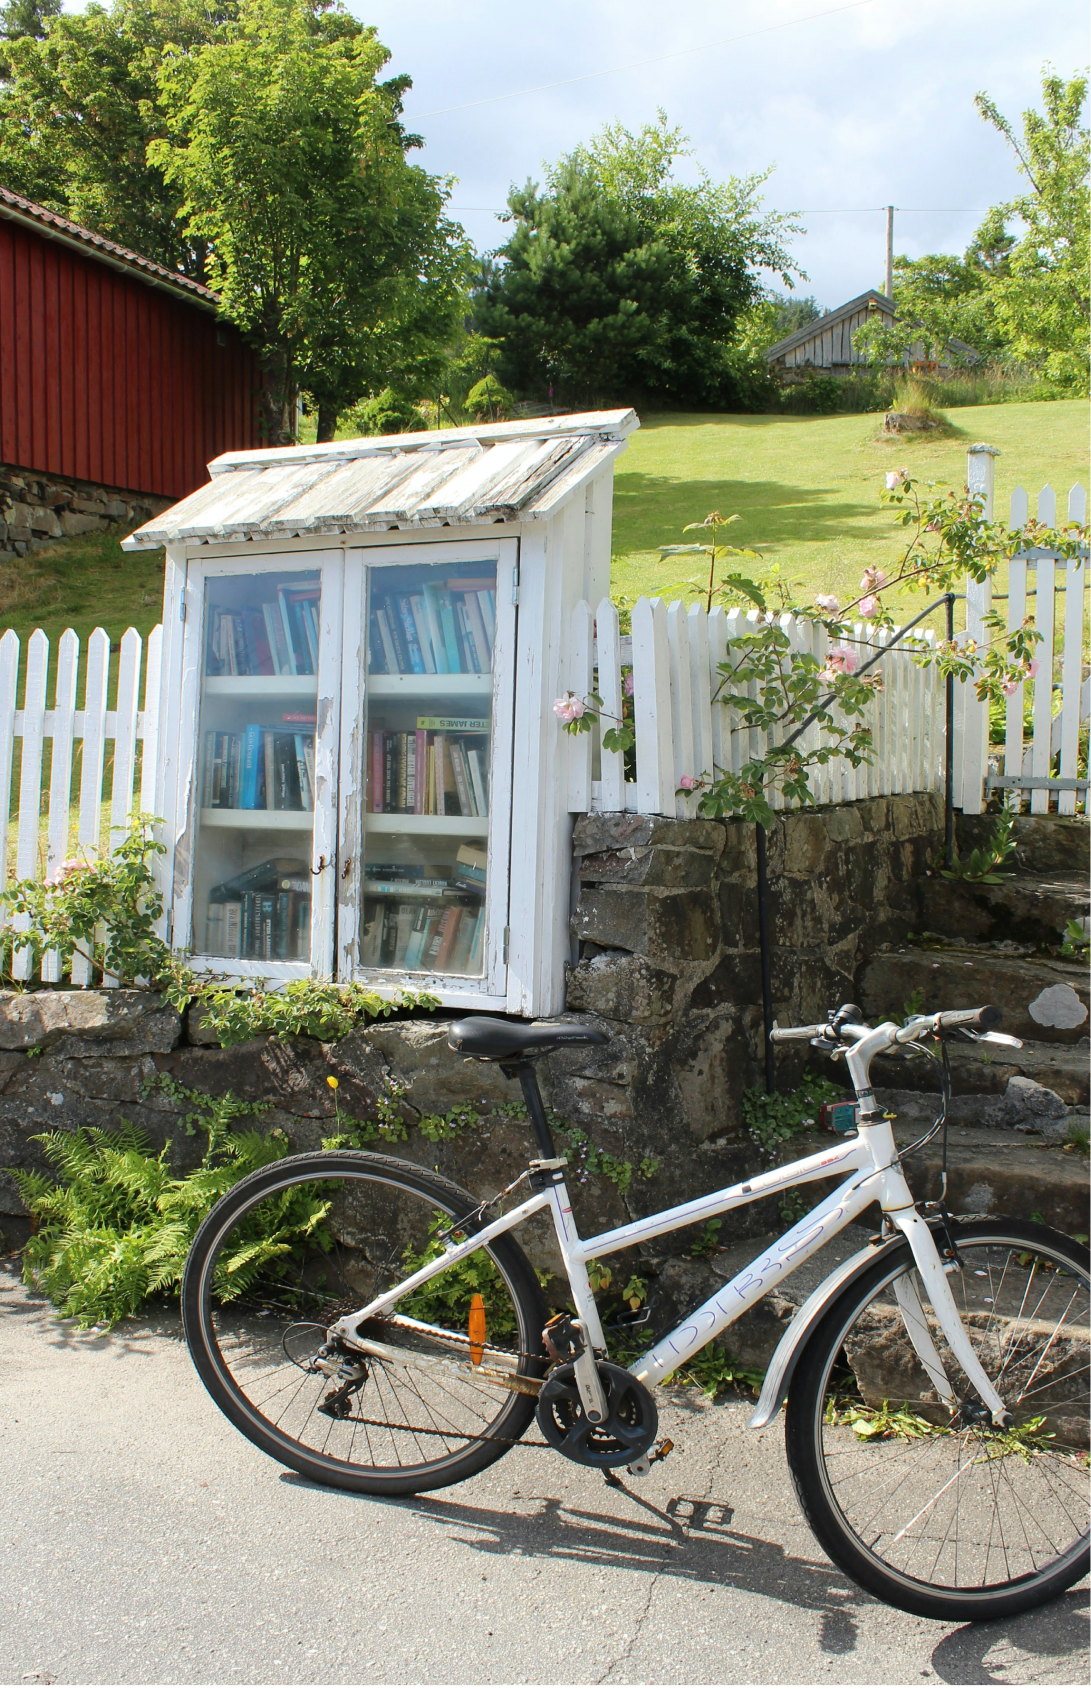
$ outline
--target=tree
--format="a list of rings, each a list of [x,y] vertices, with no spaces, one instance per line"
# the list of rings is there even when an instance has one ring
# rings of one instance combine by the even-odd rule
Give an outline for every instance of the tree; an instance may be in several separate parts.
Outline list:
[[[904,363],[916,356],[938,361],[948,357],[952,341],[961,341],[981,357],[1000,354],[1006,349],[1004,335],[997,322],[990,291],[991,278],[1002,269],[1014,240],[997,229],[995,214],[991,212],[962,258],[949,254],[929,254],[913,261],[900,254],[894,260],[894,296],[897,314],[893,324],[876,310],[854,337],[854,345],[873,364]]]
[[[166,266],[204,281],[204,245],[187,240],[179,210],[181,196],[146,155],[149,142],[165,133],[157,105],[157,67],[169,43],[176,52],[190,53],[210,38],[233,8],[232,0],[116,0],[110,10],[94,3],[82,12],[61,15],[53,0],[12,0],[3,16],[11,44],[5,54],[10,75],[0,90],[0,178],[12,189]],[[13,39],[8,19],[21,17],[29,26]]]
[[[209,282],[220,293],[222,310],[260,351],[266,377],[262,397],[267,437],[276,443],[292,439],[297,395],[306,389],[319,407],[320,438],[333,437],[338,410],[366,391],[431,378],[463,305],[462,280],[466,259],[462,231],[442,214],[449,185],[406,162],[406,149],[416,144],[399,123],[406,78],[379,83],[376,76],[389,57],[371,29],[362,27],[339,7],[299,0],[241,0],[237,14],[197,54],[167,51],[158,75],[158,97],[168,134],[148,147],[149,160],[182,195],[187,237],[207,243]]]
[[[794,299],[775,293],[770,295],[769,331],[771,336],[770,344],[774,344],[781,339],[786,338],[801,328],[820,318],[824,313],[813,296]]]
[[[789,287],[796,269],[782,243],[798,226],[787,216],[760,212],[762,175],[716,183],[702,170],[695,186],[673,180],[674,160],[688,155],[684,137],[660,115],[635,135],[618,124],[605,127],[587,147],[578,147],[548,170],[544,190],[532,182],[508,195],[513,234],[497,256],[501,261],[475,297],[475,327],[502,343],[499,373],[508,385],[544,395],[550,387],[572,400],[596,402],[641,394],[664,403],[729,404],[736,389],[728,352],[737,318],[764,296],[759,271],[774,270]]]
[[[1089,132],[1081,123],[1087,92],[1087,77],[1077,77],[1066,83],[1048,70],[1042,77],[1043,111],[1024,111],[1022,141],[988,95],[980,92],[974,99],[980,114],[1006,139],[1031,190],[996,209],[995,217],[1019,219],[1024,229],[989,286],[991,304],[1002,332],[1016,355],[1043,364],[1046,372],[1061,384],[1085,393],[1088,389],[1089,316],[1091,301],[1089,286]]]

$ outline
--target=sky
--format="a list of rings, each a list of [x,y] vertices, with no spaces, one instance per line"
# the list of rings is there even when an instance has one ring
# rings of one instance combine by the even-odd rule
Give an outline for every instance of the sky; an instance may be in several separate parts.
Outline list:
[[[493,250],[506,236],[499,219],[510,184],[541,178],[543,166],[614,120],[637,130],[661,109],[690,136],[696,160],[715,178],[775,170],[765,187],[768,208],[802,212],[806,233],[793,239],[793,255],[808,277],[796,289],[829,309],[884,281],[885,205],[894,204],[896,252],[962,252],[986,208],[1019,192],[1021,180],[1005,141],[978,117],[972,96],[983,88],[1012,120],[1040,98],[1040,73],[1047,62],[1066,78],[1082,71],[1090,58],[1086,0],[865,0],[835,6],[830,0],[548,0],[347,0],[350,11],[375,28],[392,55],[387,73],[408,73],[414,81],[405,103],[406,126],[426,140],[414,158],[438,174],[458,178],[450,204],[480,251]],[[691,177],[693,161],[681,161],[677,174]]]

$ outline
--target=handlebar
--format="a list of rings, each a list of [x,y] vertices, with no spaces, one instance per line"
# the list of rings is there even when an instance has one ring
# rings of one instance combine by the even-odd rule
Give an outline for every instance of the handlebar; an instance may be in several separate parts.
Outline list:
[[[1001,1022],[1003,1012],[993,1004],[971,1009],[950,1010],[912,1017],[903,1028],[891,1027],[889,1043],[909,1043],[922,1037],[960,1028],[970,1032],[987,1034]],[[769,1038],[774,1042],[821,1040],[840,1047],[847,1042],[854,1043],[878,1030],[864,1024],[859,1010],[853,1005],[846,1005],[825,1024],[782,1028],[774,1024]]]

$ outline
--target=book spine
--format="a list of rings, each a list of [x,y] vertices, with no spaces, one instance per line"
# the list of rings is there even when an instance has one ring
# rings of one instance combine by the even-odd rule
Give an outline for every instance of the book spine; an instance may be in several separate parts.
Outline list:
[[[423,597],[419,595],[413,595],[408,599],[417,636],[417,640],[426,673],[437,673],[427,617],[425,611]]]
[[[275,608],[279,613],[286,664],[283,672],[294,675],[299,672],[294,644],[288,602],[283,588],[278,588]]]
[[[416,626],[409,597],[402,594],[395,600],[402,627],[411,673],[420,674],[425,673],[425,666],[418,640]]]
[[[442,673],[450,672],[446,646],[442,628],[437,589],[433,586],[426,585],[423,589],[423,600],[437,672]]]
[[[464,911],[460,906],[452,906],[448,911],[444,922],[443,935],[436,960],[436,969],[440,972],[448,971],[450,959],[455,946]]]
[[[300,807],[305,810],[312,811],[314,807],[313,798],[306,761],[304,746],[304,736],[296,733],[293,737],[297,776],[301,800]]]
[[[387,620],[397,659],[397,672],[404,674],[413,672],[405,642],[404,631],[400,622],[400,616],[396,602],[392,596],[388,595],[383,599]]]
[[[484,773],[479,750],[473,747],[465,747],[464,753],[467,775],[473,793],[476,814],[482,817],[488,816],[488,800]]]
[[[476,649],[471,630],[468,613],[464,597],[460,596],[455,600],[456,620],[464,653],[467,672],[482,673],[481,662]]]
[[[456,741],[450,741],[448,748],[460,806],[460,813],[468,818],[476,813],[472,805],[472,799],[467,779],[461,745]]]
[[[241,905],[239,901],[226,901],[223,906],[224,912],[223,939],[223,955],[237,958],[240,953],[241,927]]]
[[[414,813],[423,815],[426,811],[427,777],[428,759],[427,732],[417,729],[414,735]]]
[[[212,807],[213,797],[213,774],[216,736],[215,732],[207,732],[205,736],[205,759],[202,795],[202,807]]]
[[[274,933],[274,952],[277,960],[285,960],[289,957],[290,939],[289,923],[290,893],[282,891],[277,894],[276,903]]]
[[[448,673],[464,673],[456,630],[454,607],[450,593],[445,590],[436,590],[442,630],[448,663]]]
[[[281,647],[283,636],[276,605],[270,601],[262,602],[261,607],[266,633],[273,673],[279,675],[284,672],[281,662]]]
[[[490,662],[495,641],[495,614],[494,593],[490,590],[479,590],[476,595],[484,626],[489,648]]]
[[[243,738],[242,787],[240,797],[240,807],[244,809],[255,809],[259,807],[258,801],[261,775],[260,760],[262,753],[262,730],[259,725],[249,724],[245,729]]]
[[[276,764],[275,759],[275,736],[271,730],[262,730],[265,800],[264,807],[269,811],[277,808]]]
[[[479,673],[488,673],[491,666],[490,648],[477,599],[478,595],[472,592],[468,592],[464,595],[466,612],[474,647],[477,655]]]

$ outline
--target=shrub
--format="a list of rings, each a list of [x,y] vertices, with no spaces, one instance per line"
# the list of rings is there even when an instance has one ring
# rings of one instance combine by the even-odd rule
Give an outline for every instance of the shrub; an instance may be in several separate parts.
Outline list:
[[[346,426],[364,436],[384,436],[409,432],[425,432],[428,426],[427,420],[414,401],[389,387],[378,394],[354,407],[344,420]]]
[[[466,399],[466,408],[476,421],[503,421],[510,415],[514,400],[495,375],[487,374],[470,389]]]

